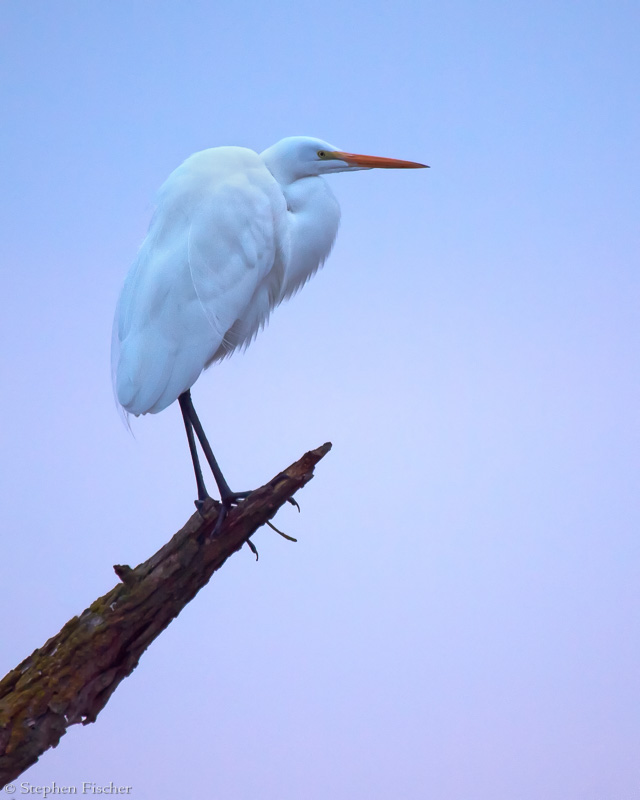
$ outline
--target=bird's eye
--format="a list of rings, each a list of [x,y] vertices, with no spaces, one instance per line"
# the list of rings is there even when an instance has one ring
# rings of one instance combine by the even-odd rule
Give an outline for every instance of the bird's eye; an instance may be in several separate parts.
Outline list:
[[[322,158],[326,158],[326,152],[322,150],[319,150],[317,153],[318,157],[322,159]]]

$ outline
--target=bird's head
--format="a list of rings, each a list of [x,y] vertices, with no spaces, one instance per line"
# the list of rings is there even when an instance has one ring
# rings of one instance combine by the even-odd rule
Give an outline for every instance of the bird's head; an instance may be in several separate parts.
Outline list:
[[[309,137],[287,137],[261,153],[261,156],[269,169],[278,181],[287,183],[305,177],[317,176],[330,173],[380,168],[394,169],[423,168],[427,166],[419,163],[382,157],[362,155],[345,152],[322,140]]]

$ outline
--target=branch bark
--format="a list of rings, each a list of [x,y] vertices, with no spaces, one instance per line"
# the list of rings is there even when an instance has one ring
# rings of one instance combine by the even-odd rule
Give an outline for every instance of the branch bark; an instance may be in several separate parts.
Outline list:
[[[240,549],[255,531],[270,520],[284,503],[313,477],[313,468],[332,446],[328,443],[305,455],[230,511],[217,535],[211,536],[217,519],[219,503],[208,501],[201,513],[195,513],[181,530],[153,556],[133,569],[127,566],[114,567],[121,581],[109,592],[98,599],[78,617],[74,617],[53,637],[4,677],[0,683],[0,789],[17,777],[51,747],[55,747],[70,725],[93,723],[121,681],[134,670],[147,647],[169,624],[233,553]]]

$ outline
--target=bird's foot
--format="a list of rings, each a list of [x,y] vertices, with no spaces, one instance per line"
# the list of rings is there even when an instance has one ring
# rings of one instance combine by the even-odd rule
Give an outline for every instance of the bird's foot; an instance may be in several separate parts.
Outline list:
[[[204,517],[204,508],[208,501],[209,501],[226,508],[225,512],[234,505],[236,505],[239,500],[247,498],[251,492],[240,492],[236,493],[231,493],[224,498],[222,502],[214,500],[208,493],[204,494],[193,502],[198,512]]]
[[[213,537],[218,534],[229,511],[233,506],[237,505],[240,500],[245,499],[251,494],[251,490],[244,492],[231,492],[227,493],[223,496],[219,507],[217,520],[211,535]]]
[[[226,493],[219,505],[218,516],[210,537],[215,537],[220,531],[229,511],[233,506],[237,505],[239,501],[247,498],[251,493],[249,490],[244,492],[232,492]],[[297,539],[288,535],[280,530],[268,520],[267,525],[284,538],[297,543]],[[207,500],[211,499],[208,494],[195,501],[195,505],[199,512],[203,515],[203,508]],[[255,546],[251,540],[247,540],[247,544],[258,560],[258,552]],[[298,509],[300,513],[300,506],[293,497],[288,497],[287,501]]]

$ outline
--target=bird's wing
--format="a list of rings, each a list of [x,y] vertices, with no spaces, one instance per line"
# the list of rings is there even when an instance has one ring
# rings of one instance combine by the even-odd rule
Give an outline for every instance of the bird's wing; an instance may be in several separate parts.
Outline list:
[[[274,307],[280,302],[289,247],[285,200],[278,185],[267,170],[260,164],[251,169],[239,171],[217,186],[199,205],[191,216],[188,237],[188,262],[192,282],[205,314],[215,332],[222,337],[221,344],[229,349],[249,342]],[[227,341],[232,330],[238,330],[241,325],[247,341]]]
[[[287,245],[286,226],[286,205],[278,185],[254,152],[239,148],[217,148],[194,155],[172,174],[159,192],[158,206],[145,241],[128,276],[119,301],[114,326],[112,358],[116,396],[123,408],[135,415],[162,410],[194,383],[203,369],[225,345],[225,338],[236,322],[248,314],[255,297],[267,296],[266,314],[280,299]]]

